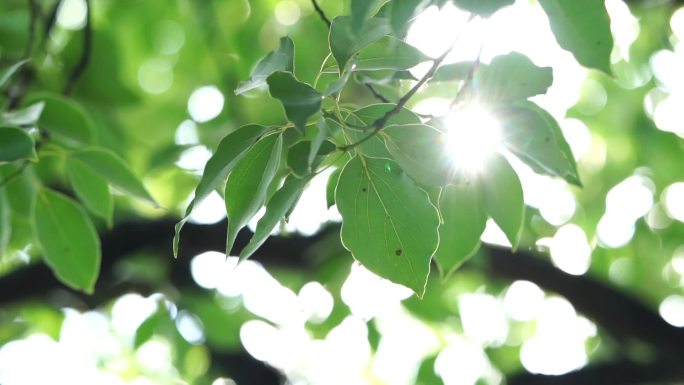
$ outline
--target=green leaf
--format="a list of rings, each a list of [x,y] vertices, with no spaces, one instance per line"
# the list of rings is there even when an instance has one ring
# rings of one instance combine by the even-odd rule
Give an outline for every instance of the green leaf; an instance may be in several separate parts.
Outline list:
[[[59,280],[71,287],[92,294],[99,271],[101,255],[99,238],[91,221],[81,206],[76,202],[60,193],[47,189],[42,189],[38,194],[33,213],[33,219],[36,236],[43,250],[45,260],[54,272]]]
[[[326,203],[328,209],[334,205],[335,205],[335,192],[342,169],[343,168],[338,168],[331,173],[327,182],[326,189]]]
[[[332,20],[329,36],[329,44],[331,52],[338,64],[339,74],[343,73],[345,67],[350,58],[358,51],[378,40],[382,37],[390,33],[391,29],[387,20],[380,18],[372,18],[367,21],[362,28],[357,29],[353,28],[351,16],[338,16]]]
[[[324,156],[335,150],[335,145],[328,141],[325,141],[320,145],[315,158],[313,164],[308,164],[308,158],[313,144],[312,141],[305,140],[298,142],[288,150],[287,159],[287,165],[292,171],[294,175],[300,178],[310,174],[323,159]]]
[[[370,270],[383,277],[412,289],[418,296],[423,295],[429,272],[431,258],[438,245],[438,235],[439,217],[437,210],[430,202],[427,194],[402,174],[398,166],[393,162],[388,160],[365,158],[357,156],[348,162],[340,176],[335,197],[338,209],[343,219],[341,234],[342,242],[357,260]]]
[[[481,70],[487,66],[484,64],[480,64],[470,61],[459,62],[442,65],[438,68],[433,76],[430,80],[430,82],[436,82],[459,81],[466,80],[474,65],[478,65],[477,70]]]
[[[239,230],[246,225],[262,206],[266,198],[268,187],[275,175],[281,155],[283,139],[281,134],[273,134],[263,138],[253,146],[239,162],[229,176],[225,191],[225,201],[228,219],[228,231],[226,245],[226,256],[230,253]]]
[[[264,215],[258,222],[253,236],[240,254],[240,259],[245,259],[252,255],[266,240],[273,230],[284,217],[289,210],[296,204],[310,179],[311,178],[298,178],[294,176],[289,176],[282,187],[270,198],[266,206],[266,210]]]
[[[425,0],[393,0],[384,4],[383,8],[388,8],[380,10],[385,16],[389,17],[391,26],[394,34],[401,37],[405,36],[411,24],[411,19],[418,13],[423,10],[427,3]]]
[[[328,85],[326,89],[323,94],[326,96],[331,96],[340,93],[346,84],[352,72],[351,70],[347,70],[336,80]]]
[[[269,76],[267,80],[271,96],[279,100],[283,106],[287,117],[300,131],[304,130],[308,119],[320,110],[323,96],[310,86],[308,84],[300,82],[290,72],[276,72]]]
[[[38,102],[21,109],[7,112],[2,115],[0,122],[12,125],[23,126],[30,126],[35,125],[38,121],[42,112],[44,108],[44,102]]]
[[[354,70],[405,70],[431,59],[418,49],[396,38],[389,36],[385,36],[376,42],[359,51],[355,64]]]
[[[361,30],[371,15],[371,13],[381,1],[379,0],[351,0],[351,12],[352,26],[354,30]]]
[[[516,173],[505,158],[499,154],[495,154],[486,163],[483,174],[481,177],[484,203],[484,208],[487,213],[502,230],[512,245],[513,249],[517,248],[518,243],[520,239],[522,229],[524,214],[524,204],[522,187],[519,179]]]
[[[21,68],[24,65],[29,61],[27,60],[22,60],[13,64],[6,68],[0,70],[0,88],[4,87],[8,82]]]
[[[30,135],[25,131],[19,128],[10,126],[0,126],[0,164],[26,159],[36,161],[37,157],[34,146],[34,142]]]
[[[95,143],[94,125],[91,118],[83,107],[73,100],[62,96],[46,93],[39,93],[41,94],[32,95],[29,99],[31,103],[41,101],[46,104],[40,116],[39,125],[46,130],[52,139],[64,144],[72,146],[81,146],[84,144],[91,144]]]
[[[501,8],[505,6],[512,5],[516,0],[453,0],[456,6],[463,10],[483,16],[487,17],[489,16]]]
[[[243,157],[247,152],[268,129],[267,127],[253,124],[243,126],[232,132],[222,139],[214,153],[208,161],[206,165],[201,179],[195,191],[195,195],[186,210],[184,218],[176,224],[173,245],[174,256],[177,257],[181,230],[195,206],[201,202],[225,180],[236,165]]]
[[[502,142],[507,148],[536,172],[541,174],[559,177],[574,185],[581,185],[574,156],[555,118],[532,102],[519,103],[505,111],[505,116]]]
[[[159,207],[158,203],[151,196],[144,186],[139,178],[133,174],[124,161],[119,156],[107,149],[94,147],[74,153],[72,156],[81,161],[85,165],[104,178],[109,184],[122,192],[147,202],[156,207]]]
[[[597,69],[609,74],[611,73],[610,64],[610,56],[613,46],[613,39],[610,28],[610,19],[603,1],[589,0],[538,0],[549,19],[551,28],[560,46],[572,53],[579,63],[586,67]]]
[[[435,254],[435,258],[438,263],[442,276],[447,277],[478,250],[480,243],[480,237],[485,228],[487,217],[481,202],[482,192],[476,179],[467,183],[446,186],[441,192],[439,202],[439,208],[443,222],[439,228],[440,240],[439,246]]]
[[[429,186],[444,186],[452,180],[454,168],[445,144],[445,135],[434,127],[422,124],[411,124],[407,125],[392,125],[385,128],[381,134],[389,151],[394,159],[408,175],[418,183]]]
[[[268,54],[260,60],[250,74],[250,79],[240,83],[235,91],[236,96],[253,89],[266,85],[266,79],[275,72],[279,71],[294,72],[294,42],[288,37],[282,37],[278,48]]]
[[[68,157],[65,163],[65,167],[68,178],[76,194],[85,207],[100,218],[104,219],[108,226],[111,226],[113,213],[113,199],[107,182],[102,176],[80,160],[72,157]]]
[[[477,72],[476,82],[479,86],[478,96],[487,104],[500,103],[507,103],[514,100],[523,99],[540,94],[544,94],[551,85],[553,81],[552,69],[548,67],[538,67],[525,55],[516,52],[512,52],[508,54],[495,57],[488,66],[484,67]]]
[[[373,131],[372,124],[397,105],[387,103],[370,105],[355,111],[347,117],[346,123],[356,126],[368,126],[363,130],[356,129],[346,130],[347,134],[354,143],[362,140]],[[359,146],[358,149],[367,157],[391,159],[392,157],[380,136],[377,135]],[[408,109],[402,108],[395,114],[391,116],[387,123],[388,125],[409,124],[421,124],[420,118]]]

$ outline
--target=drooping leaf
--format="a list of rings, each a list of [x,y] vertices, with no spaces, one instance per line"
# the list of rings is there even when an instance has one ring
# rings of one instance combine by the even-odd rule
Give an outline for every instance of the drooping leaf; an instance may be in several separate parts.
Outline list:
[[[389,36],[385,36],[376,42],[359,51],[358,56],[355,61],[355,70],[405,70],[431,59],[418,49],[396,38]]]
[[[329,84],[323,94],[326,96],[331,96],[340,93],[348,81],[352,72],[351,70],[348,70],[341,74],[339,78],[333,82]]]
[[[386,103],[370,105],[355,111],[349,115],[346,120],[347,124],[351,124],[357,127],[368,127],[364,129],[347,130],[347,135],[355,142],[361,141],[373,131],[373,123],[395,107],[395,104]],[[369,157],[391,159],[392,157],[380,136],[377,135],[358,146],[364,156]],[[421,124],[420,118],[408,109],[402,108],[388,120],[387,125],[414,124]]]
[[[185,215],[175,226],[175,233],[173,243],[173,248],[174,256],[177,257],[181,230],[195,206],[199,204],[227,178],[230,172],[242,158],[253,144],[254,145],[260,136],[264,134],[268,129],[267,127],[252,124],[243,126],[232,132],[222,139],[214,153],[208,161],[206,165],[201,179],[195,191],[195,195],[186,210]]]
[[[33,214],[33,220],[38,241],[42,247],[45,260],[60,281],[71,287],[81,290],[87,293],[92,293],[99,271],[101,255],[98,235],[92,223],[82,207],[76,202],[60,193],[47,189],[42,189],[38,194]]]
[[[488,66],[481,68],[477,73],[476,81],[478,95],[486,104],[499,103],[506,103],[540,94],[544,94],[553,82],[552,69],[548,67],[538,67],[525,55],[516,52],[512,52],[508,54],[495,57]]]
[[[381,133],[386,145],[393,158],[409,176],[419,183],[428,186],[443,186],[451,181],[454,167],[446,147],[444,134],[435,128],[424,124],[410,124],[406,125],[392,125],[385,128]]]
[[[516,0],[453,0],[456,6],[466,11],[487,17],[489,16],[501,8],[513,4]]]
[[[36,161],[37,157],[34,146],[34,141],[26,131],[17,127],[7,126],[0,126],[0,164],[26,159]]]
[[[5,124],[21,126],[29,126],[34,125],[39,119],[42,112],[44,108],[44,102],[38,102],[21,109],[17,110],[10,111],[3,114],[0,118],[0,122]]]
[[[449,275],[476,252],[480,244],[480,238],[485,228],[487,217],[481,202],[482,193],[477,180],[473,179],[466,183],[446,186],[442,190],[439,201],[439,208],[443,222],[439,227],[440,239],[439,246],[435,254],[435,258],[440,267],[441,274],[444,278]]]
[[[73,157],[81,161],[85,165],[104,178],[113,187],[124,193],[147,202],[158,208],[157,203],[144,186],[141,180],[133,174],[122,158],[109,150],[102,148],[93,147],[88,149],[74,153]]]
[[[283,186],[271,197],[266,205],[266,210],[264,215],[258,222],[253,236],[240,254],[240,259],[245,259],[252,255],[266,240],[273,230],[284,217],[289,210],[296,204],[310,179],[311,178],[298,178],[290,175],[286,180]]]
[[[308,119],[320,110],[322,101],[322,95],[306,83],[299,82],[290,72],[276,72],[269,76],[267,80],[271,96],[279,100],[283,106],[287,117],[300,131],[303,131]]]
[[[335,192],[342,169],[343,168],[339,168],[331,173],[327,182],[326,189],[326,204],[328,209],[334,205],[335,205]]]
[[[520,159],[532,168],[535,172],[546,175],[561,177],[571,184],[581,185],[574,156],[555,118],[532,102],[516,103],[516,105],[505,112],[504,126],[502,143]]]
[[[516,173],[505,158],[499,154],[495,154],[486,162],[483,174],[481,177],[484,208],[487,213],[502,230],[512,245],[515,250],[520,238],[522,229],[524,214],[524,203],[522,187],[519,179]]]
[[[317,154],[312,165],[308,164],[308,158],[312,145],[312,141],[304,140],[299,142],[298,142],[289,149],[287,156],[287,162],[288,166],[292,171],[294,175],[301,178],[311,173],[313,170],[322,160],[324,156],[335,150],[335,146],[332,142],[326,141],[322,143],[318,150]]]
[[[352,20],[350,16],[339,16],[333,19],[329,35],[329,45],[333,56],[338,63],[339,73],[343,73],[347,63],[352,56],[360,50],[378,40],[382,37],[390,33],[391,29],[387,20],[383,18],[371,18],[365,22],[362,28],[354,30]]]
[[[382,0],[351,0],[351,12],[352,26],[354,30],[359,30],[363,28],[366,22],[370,17],[372,12],[381,1]]]
[[[239,95],[255,88],[266,85],[266,79],[272,74],[277,71],[294,72],[294,42],[288,37],[282,37],[278,48],[268,54],[260,60],[252,71],[249,80],[240,83],[235,91],[235,95]]]
[[[23,66],[29,61],[27,60],[21,60],[11,65],[6,68],[0,69],[0,88],[4,87],[9,81],[21,68]]]
[[[263,138],[252,147],[238,163],[228,177],[225,192],[225,201],[228,219],[228,231],[226,245],[226,256],[230,253],[239,230],[245,226],[263,205],[267,194],[267,190],[275,175],[281,155],[283,139],[281,134],[273,134]]]
[[[439,217],[437,210],[430,202],[427,194],[402,173],[396,164],[389,160],[365,158],[357,156],[348,162],[340,175],[335,196],[338,209],[343,219],[341,234],[342,242],[352,255],[368,269],[385,278],[411,288],[417,295],[422,296],[428,276],[431,258],[438,245],[438,235]]]
[[[611,73],[610,64],[610,56],[613,46],[613,39],[610,27],[610,19],[603,1],[587,0],[538,0],[542,7],[548,16],[553,34],[561,47],[571,52],[580,64],[587,67],[597,69],[609,74]]]
[[[53,140],[72,146],[81,146],[84,144],[91,144],[95,143],[95,135],[92,120],[85,109],[74,100],[58,95],[46,93],[41,93],[28,97],[31,103],[42,101],[44,104],[44,109],[40,115],[39,124],[41,128],[45,129]]]
[[[85,207],[100,218],[104,219],[107,225],[111,226],[113,213],[113,199],[106,179],[85,164],[81,160],[71,157],[67,157],[65,164],[66,172],[70,182],[76,194]]]

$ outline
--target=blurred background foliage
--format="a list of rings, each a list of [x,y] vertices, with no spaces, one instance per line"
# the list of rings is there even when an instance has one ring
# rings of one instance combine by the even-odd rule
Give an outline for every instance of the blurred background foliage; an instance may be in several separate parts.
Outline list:
[[[481,28],[492,31],[499,50],[520,50],[539,64],[554,67],[554,87],[539,103],[558,118],[578,160],[583,188],[520,171],[528,209],[521,256],[487,246],[446,281],[432,275],[423,300],[357,266],[340,245],[334,211],[325,210],[325,178],[310,188],[286,233],[268,241],[253,259],[234,269],[237,260],[209,250],[222,250],[225,225],[222,202],[218,196],[194,217],[187,230],[179,261],[171,258],[173,222],[184,209],[205,163],[220,138],[245,123],[282,124],[285,117],[277,101],[259,89],[239,98],[232,93],[240,80],[246,79],[257,60],[278,46],[279,38],[288,34],[296,43],[296,70],[299,80],[313,84],[327,52],[327,30],[308,0],[89,0],[3,0],[0,4],[0,69],[27,58],[31,59],[0,99],[8,112],[15,92],[24,94],[23,107],[39,92],[61,93],[88,45],[90,59],[69,97],[88,112],[97,144],[111,149],[125,159],[164,208],[156,209],[119,194],[112,226],[94,217],[103,241],[103,272],[92,297],[61,286],[39,263],[41,251],[32,246],[29,198],[35,191],[32,174],[58,189],[69,191],[61,162],[48,156],[2,188],[11,208],[9,244],[0,261],[0,383],[6,385],[48,383],[147,384],[326,384],[337,383],[404,384],[678,383],[684,380],[684,290],[684,87],[684,12],[676,2],[607,0],[615,42],[612,59],[613,76],[581,69],[571,57],[540,43],[552,37],[535,1],[521,0],[493,15]],[[453,85],[433,84],[411,101],[410,106],[420,112],[428,100],[451,94]],[[352,87],[342,97],[361,106],[375,100],[363,87]],[[392,100],[411,85],[409,80],[378,85],[384,95]],[[319,1],[329,18],[348,12],[348,1]],[[424,13],[437,19],[416,22],[416,31],[432,23],[442,28],[436,7]],[[0,175],[12,175],[18,165],[0,165]],[[453,16],[456,8],[449,2],[440,12]],[[409,42],[429,53],[409,31]],[[484,61],[491,42],[482,41]],[[461,59],[475,57],[465,48]],[[493,231],[487,243],[498,243]]]

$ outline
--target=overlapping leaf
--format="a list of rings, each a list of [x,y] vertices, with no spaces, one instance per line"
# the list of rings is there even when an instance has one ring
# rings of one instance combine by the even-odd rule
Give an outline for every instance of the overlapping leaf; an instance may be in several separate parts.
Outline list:
[[[275,175],[281,155],[283,139],[281,134],[273,134],[263,138],[252,147],[238,163],[228,177],[225,192],[225,201],[228,220],[228,231],[226,245],[226,255],[230,253],[239,230],[244,227],[264,204],[269,186]]]
[[[277,71],[294,72],[294,42],[288,37],[282,37],[280,41],[279,47],[275,50],[271,52],[259,61],[251,73],[249,80],[240,83],[234,94],[239,95],[258,87],[266,85],[266,79],[272,74]]]
[[[525,99],[532,96],[545,93],[553,82],[552,69],[548,67],[538,67],[526,56],[516,52],[495,57],[488,66],[484,66],[477,71],[475,83],[478,96],[487,104],[507,103],[516,100]]]
[[[348,162],[340,175],[336,190],[335,197],[338,209],[343,219],[341,234],[343,244],[365,267],[381,276],[409,287],[420,296],[423,294],[429,271],[431,258],[438,245],[438,235],[439,217],[437,210],[430,202],[427,194],[402,173],[397,164],[389,160],[366,158],[358,156]]]
[[[71,157],[67,157],[65,164],[66,172],[70,182],[77,196],[87,209],[99,217],[105,220],[107,224],[111,226],[113,213],[113,199],[106,179],[101,175],[77,158]]]
[[[351,16],[339,16],[333,19],[329,35],[329,44],[331,52],[338,64],[340,74],[343,73],[348,61],[355,53],[390,33],[391,29],[387,20],[383,18],[371,18],[365,22],[362,28],[358,29],[353,28],[353,22]]]
[[[81,146],[85,144],[95,144],[95,136],[93,122],[86,110],[79,104],[73,100],[62,96],[44,93],[34,95],[29,98],[31,102],[44,102],[44,108],[40,116],[39,125],[48,132],[52,140],[72,146]]]
[[[47,189],[42,189],[38,194],[33,214],[33,219],[36,235],[41,246],[46,263],[51,267],[57,277],[68,286],[90,293],[92,293],[99,271],[101,257],[99,240],[96,230],[82,207],[75,201],[57,192]]]
[[[29,160],[37,160],[37,156],[34,147],[34,141],[26,131],[17,127],[0,125],[0,164],[26,159]]]
[[[275,72],[268,77],[267,81],[271,96],[279,100],[283,106],[287,117],[299,130],[303,131],[308,119],[320,111],[323,96],[310,86],[297,80],[290,72]]]
[[[539,0],[550,21],[551,28],[560,46],[572,53],[579,63],[587,67],[597,69],[609,74],[611,73],[610,64],[610,56],[613,45],[613,39],[610,27],[610,19],[606,9],[604,1],[586,0]]]
[[[355,61],[355,70],[405,70],[431,59],[418,49],[396,38],[389,36],[385,36],[376,42],[361,50],[360,51]]]
[[[521,235],[524,216],[524,203],[522,187],[519,179],[515,171],[504,157],[498,154],[494,154],[487,162],[485,166],[485,171],[481,177],[484,208],[487,213],[502,230],[512,245],[514,249],[517,247]]]

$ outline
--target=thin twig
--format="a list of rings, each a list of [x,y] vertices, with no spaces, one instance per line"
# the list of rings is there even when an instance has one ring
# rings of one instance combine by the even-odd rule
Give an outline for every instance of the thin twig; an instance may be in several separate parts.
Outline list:
[[[90,0],[85,0],[86,10],[86,22],[83,33],[83,42],[81,55],[79,61],[72,71],[64,88],[63,93],[66,95],[70,94],[77,82],[84,72],[89,64],[92,48],[92,36],[91,13],[91,4]]]
[[[47,40],[56,22],[57,14],[61,5],[62,1],[63,0],[59,0],[57,1],[56,1],[49,14],[48,18],[46,20],[44,32],[44,39]]]
[[[35,38],[36,26],[38,17],[39,9],[37,4],[35,0],[28,0],[29,9],[30,15],[30,19],[28,39],[23,57],[27,59],[31,56],[33,49]]]
[[[0,181],[0,189],[1,189],[15,179],[21,175],[26,167],[28,166],[29,162],[30,161],[26,160],[13,172]]]
[[[375,98],[385,103],[390,103],[390,100],[386,98],[382,95],[369,83],[364,83],[364,84],[368,90],[372,93]]]
[[[415,94],[433,75],[442,62],[451,51],[461,34],[459,34],[452,44],[440,56],[434,60],[432,65],[428,72],[398,101],[394,108],[389,110],[372,124],[373,130],[369,135],[356,142],[339,148],[341,150],[346,151],[362,144],[377,134],[385,125],[390,118],[401,110],[404,106]]]
[[[481,60],[481,54],[483,49],[483,45],[481,45],[476,59],[469,70],[463,85],[461,87],[450,104],[449,109],[451,109],[456,105],[462,101],[466,94],[470,89],[475,73],[480,66]]]
[[[324,12],[320,7],[316,0],[311,0],[314,7],[316,11],[319,15],[322,20],[327,26],[329,28],[331,27],[331,23],[330,19],[326,16]]]

